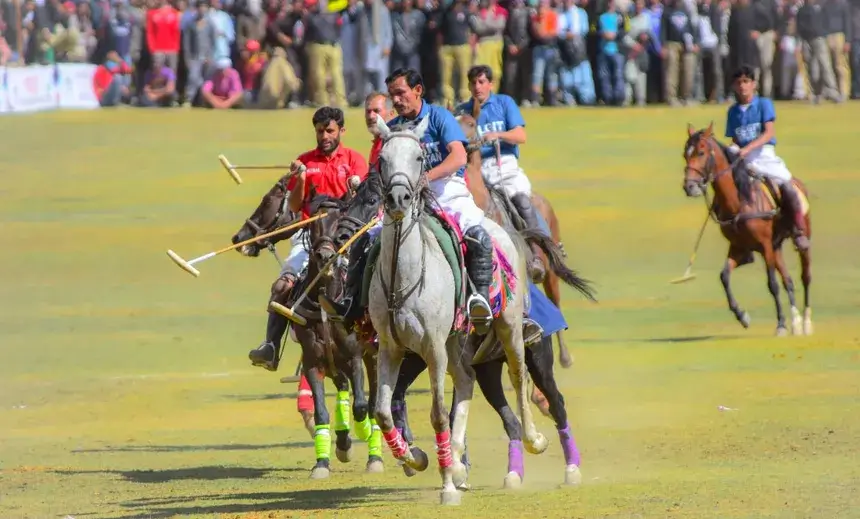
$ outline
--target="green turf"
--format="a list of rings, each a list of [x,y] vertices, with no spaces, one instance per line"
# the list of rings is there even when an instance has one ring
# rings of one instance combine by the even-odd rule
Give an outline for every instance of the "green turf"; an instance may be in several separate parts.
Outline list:
[[[272,172],[244,172],[245,184],[236,187],[215,159],[222,152],[236,163],[287,163],[314,143],[309,112],[110,111],[53,113],[0,118],[0,240],[0,512],[0,517],[283,517],[303,516],[398,517],[692,517],[859,517],[860,324],[856,317],[860,285],[857,150],[860,104],[837,106],[779,105],[779,153],[812,190],[815,336],[774,339],[775,315],[760,261],[735,273],[735,294],[754,320],[744,331],[727,310],[718,277],[727,246],[715,227],[709,227],[694,269],[699,278],[682,286],[667,283],[682,274],[704,214],[702,202],[683,196],[681,155],[688,121],[700,127],[715,119],[721,132],[724,108],[527,111],[529,137],[522,162],[536,189],[549,196],[560,217],[570,264],[598,285],[600,304],[592,305],[565,288],[563,309],[572,327],[566,335],[577,361],[571,370],[556,369],[583,457],[583,486],[560,490],[564,463],[551,421],[539,416],[539,428],[552,440],[546,454],[526,457],[526,489],[511,494],[500,490],[506,464],[506,443],[499,420],[481,398],[474,403],[468,435],[473,462],[472,489],[458,511],[439,510],[435,469],[408,480],[386,455],[387,473],[373,477],[362,474],[365,445],[357,443],[352,464],[334,462],[330,481],[308,480],[314,450],[295,410],[295,385],[280,385],[277,378],[293,370],[295,345],[278,375],[250,367],[245,354],[262,339],[269,286],[278,269],[270,257],[246,259],[233,252],[201,264],[199,280],[181,271],[164,254],[169,247],[188,259],[226,244],[276,177]],[[426,377],[408,402],[418,444],[432,453]],[[351,112],[346,142],[366,154],[370,143],[358,112]],[[799,286],[796,256],[792,252],[788,260]]]

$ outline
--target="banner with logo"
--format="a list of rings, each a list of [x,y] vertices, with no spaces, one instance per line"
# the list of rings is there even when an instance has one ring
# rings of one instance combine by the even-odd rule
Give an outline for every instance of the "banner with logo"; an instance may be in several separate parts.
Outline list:
[[[55,71],[55,66],[34,66],[33,67],[11,68],[6,68],[6,80],[7,88],[6,92],[9,111],[14,112],[31,112],[58,108],[58,104]]]
[[[59,108],[70,109],[93,109],[100,107],[99,101],[95,94],[93,78],[97,69],[97,65],[87,64],[58,64],[57,69],[57,81]]]

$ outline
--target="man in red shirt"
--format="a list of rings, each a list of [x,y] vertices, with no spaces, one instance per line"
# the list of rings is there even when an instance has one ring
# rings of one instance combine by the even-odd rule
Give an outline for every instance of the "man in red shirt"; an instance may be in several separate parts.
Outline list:
[[[157,0],[158,8],[147,11],[145,28],[147,45],[151,55],[162,53],[166,55],[167,64],[176,75],[178,66],[178,54],[180,47],[181,36],[180,25],[180,14],[165,0]]]
[[[316,194],[341,198],[349,191],[348,179],[356,175],[360,181],[365,179],[368,173],[367,163],[360,153],[341,145],[341,137],[345,131],[343,110],[325,106],[316,111],[312,117],[318,147],[299,156],[291,165],[291,171],[296,173],[303,164],[307,170],[292,177],[287,186],[289,210],[295,213],[301,212],[303,218],[308,218],[311,186]],[[287,319],[270,308],[265,341],[248,354],[252,364],[272,369],[278,345],[287,327]],[[309,253],[305,248],[304,240],[295,240],[292,247],[301,249],[292,251],[279,277],[272,286],[270,301],[275,300],[282,302],[295,284],[299,273],[296,266],[306,264]]]

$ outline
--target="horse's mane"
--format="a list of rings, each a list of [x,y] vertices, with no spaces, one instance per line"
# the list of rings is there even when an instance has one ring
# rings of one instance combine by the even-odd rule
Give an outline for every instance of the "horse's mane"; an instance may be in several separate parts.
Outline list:
[[[309,204],[309,213],[312,215],[317,213],[321,209],[332,209],[341,210],[345,207],[346,203],[344,200],[331,196],[323,194],[315,194],[312,198]]]
[[[732,177],[739,194],[740,199],[747,202],[752,202],[753,184],[754,181],[743,161],[739,161],[732,169]],[[737,154],[733,153],[728,147],[717,139],[712,137],[712,139],[726,158],[730,165],[737,159]],[[685,148],[697,145],[703,137],[703,130],[700,130],[688,138]]]

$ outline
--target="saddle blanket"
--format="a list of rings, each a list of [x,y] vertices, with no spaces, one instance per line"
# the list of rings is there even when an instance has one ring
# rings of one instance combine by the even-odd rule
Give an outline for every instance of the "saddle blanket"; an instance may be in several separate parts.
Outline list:
[[[563,330],[567,330],[568,326],[562,313],[542,291],[534,284],[529,282],[529,304],[526,312],[526,316],[536,322],[543,330],[543,337],[545,338]]]

